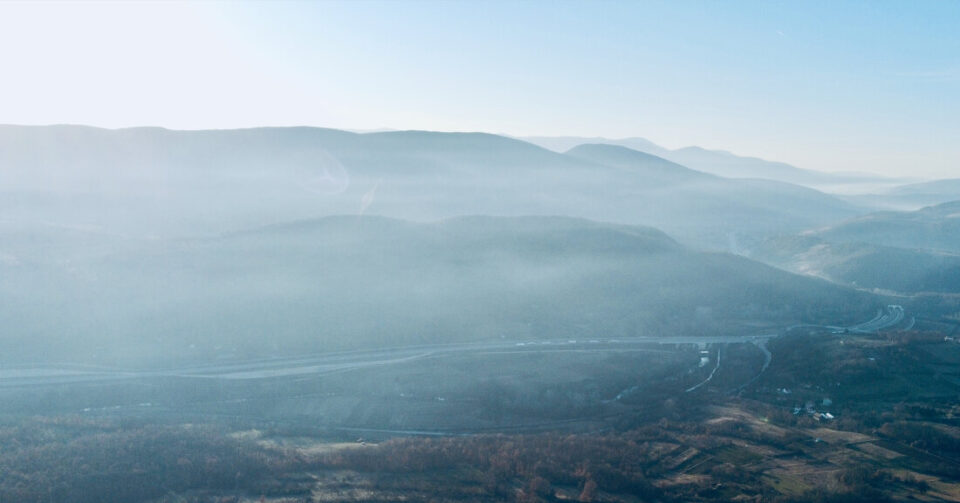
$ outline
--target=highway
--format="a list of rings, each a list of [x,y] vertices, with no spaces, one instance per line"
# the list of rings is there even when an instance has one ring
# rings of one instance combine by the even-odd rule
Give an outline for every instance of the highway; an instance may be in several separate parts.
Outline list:
[[[249,380],[312,375],[323,375],[405,363],[421,359],[461,354],[498,353],[594,352],[657,351],[652,346],[705,344],[755,343],[765,351],[765,341],[802,326],[808,326],[848,333],[874,333],[902,322],[905,315],[902,306],[891,305],[879,311],[873,319],[847,327],[803,325],[793,325],[782,332],[758,335],[646,337],[500,341],[436,344],[367,350],[344,351],[216,363],[161,369],[133,369],[74,364],[0,365],[0,388],[112,381],[162,377],[193,379]],[[768,355],[764,369],[770,364]],[[719,368],[719,358],[714,373]]]
[[[770,339],[787,335],[794,329],[805,327],[834,330],[840,333],[872,333],[905,321],[901,306],[886,306],[868,321],[845,327],[799,325],[755,335],[604,338],[533,340],[497,340],[467,343],[432,344],[368,350],[355,350],[217,362],[158,369],[113,368],[93,365],[69,364],[0,365],[0,389],[14,396],[31,396],[37,387],[69,394],[75,385],[113,385],[138,380],[135,385],[169,390],[170,383],[156,382],[152,379],[179,379],[186,386],[203,383],[236,384],[235,390],[247,389],[245,383],[252,384],[253,395],[235,394],[193,397],[186,408],[172,408],[154,403],[148,398],[85,406],[81,401],[76,410],[86,413],[164,415],[196,414],[200,417],[246,418],[251,412],[236,404],[256,399],[257,383],[275,378],[280,389],[305,377],[318,377],[453,356],[515,355],[557,353],[645,353],[676,352],[678,345],[715,346],[716,361],[709,373],[699,382],[681,389],[687,392],[703,391],[728,359],[723,357],[725,344],[753,343],[764,353],[764,362],[756,375],[736,390],[741,390],[756,381],[771,363],[772,356],[766,346]],[[398,435],[441,435],[482,433],[488,430],[475,427],[454,428],[431,431],[422,428],[400,429],[386,427],[382,429],[354,427],[340,419],[324,424],[330,428],[348,433]],[[491,427],[491,431],[538,431],[566,424],[597,420],[599,416],[550,422],[537,422]],[[639,385],[624,390],[606,403],[613,403],[639,389]],[[317,396],[309,393],[282,396],[286,400]],[[608,414],[626,414],[614,406]]]
[[[712,380],[717,371],[720,367],[721,361],[722,345],[717,351],[716,364],[715,366],[706,379],[695,385],[685,390],[685,392],[691,392],[703,386]]]
[[[848,334],[852,333],[873,334],[901,323],[905,317],[905,311],[901,305],[889,305],[878,311],[875,317],[865,322],[847,327],[804,324],[797,324],[787,327],[782,334],[787,334],[791,331],[800,328],[817,328],[830,330],[836,334]],[[772,360],[772,355],[766,346],[767,340],[779,336],[775,334],[756,337],[752,340],[764,354],[764,362],[759,372],[747,382],[738,387],[736,391],[742,390],[757,380],[769,366]],[[720,367],[720,351],[718,348],[717,357],[717,364],[706,379],[684,391],[692,392],[709,382]],[[912,328],[915,323],[915,318],[911,318],[906,329]]]
[[[144,370],[87,366],[74,364],[0,365],[0,387],[52,384],[61,384],[161,377],[240,380],[309,375],[321,375],[403,363],[425,358],[458,354],[483,353],[607,352],[656,351],[649,346],[662,345],[751,342],[765,336],[728,336],[712,337],[678,336],[670,337],[597,338],[586,340],[539,340],[436,344],[373,350],[362,350],[216,363],[205,365],[153,370]]]
[[[902,322],[905,316],[905,312],[902,306],[896,305],[889,305],[880,311],[876,317],[866,322],[845,328],[850,333],[875,333],[880,330],[892,327]]]

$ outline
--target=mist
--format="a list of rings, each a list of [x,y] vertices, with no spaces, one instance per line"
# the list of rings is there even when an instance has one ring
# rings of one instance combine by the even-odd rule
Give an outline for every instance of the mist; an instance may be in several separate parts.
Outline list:
[[[0,316],[4,321],[0,390],[8,423],[24,429],[29,417],[71,418],[100,432],[115,429],[138,438],[181,434],[183,421],[208,425],[204,438],[230,438],[250,428],[259,446],[233,447],[256,456],[291,456],[284,444],[303,434],[324,453],[346,436],[389,438],[562,431],[586,435],[609,428],[636,428],[659,416],[687,422],[730,394],[765,393],[768,376],[781,375],[782,341],[821,334],[873,334],[909,330],[937,331],[935,319],[955,311],[956,282],[943,272],[957,269],[950,204],[909,213],[885,213],[865,195],[855,199],[818,190],[822,182],[858,184],[863,179],[809,176],[737,177],[707,164],[695,169],[652,153],[606,142],[587,142],[559,152],[497,134],[414,131],[359,133],[313,127],[178,132],[160,128],[104,129],[81,126],[0,127],[3,199],[0,203]],[[86,494],[120,499],[116,484]],[[310,463],[356,463],[324,454]]]
[[[764,4],[659,3],[277,2],[0,4],[0,327],[0,502],[46,503],[591,502],[601,503],[958,501],[960,489],[960,180],[949,175],[957,154],[956,4]]]

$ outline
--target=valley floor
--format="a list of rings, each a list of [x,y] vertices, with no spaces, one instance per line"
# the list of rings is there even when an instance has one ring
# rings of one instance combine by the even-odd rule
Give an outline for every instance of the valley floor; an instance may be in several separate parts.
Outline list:
[[[785,337],[713,345],[706,353],[723,360],[700,366],[698,346],[666,351],[523,354],[507,377],[533,387],[527,395],[489,379],[486,388],[460,398],[421,400],[422,409],[439,415],[464,408],[455,425],[476,414],[475,424],[506,424],[540,418],[543,427],[493,433],[401,434],[388,428],[331,428],[316,414],[283,421],[273,415],[159,414],[146,407],[38,414],[7,413],[0,428],[0,501],[306,502],[327,501],[898,501],[960,501],[960,347],[939,327],[923,322],[913,330],[855,333],[811,327],[795,327]],[[439,373],[454,375],[454,367],[470,375],[481,371],[481,363],[456,358],[436,367],[413,366],[393,376],[389,389],[394,394]],[[387,410],[375,410],[376,397],[369,397],[339,423],[379,424],[392,413],[414,410],[380,403]],[[349,377],[357,387],[366,387],[388,376],[377,372]],[[592,354],[598,359],[579,369],[574,363]],[[587,371],[599,365],[607,370],[605,379]],[[428,418],[406,417],[406,425],[424,424]],[[543,374],[548,363],[565,371]],[[538,372],[523,371],[536,361]],[[638,387],[636,371],[646,371]]]

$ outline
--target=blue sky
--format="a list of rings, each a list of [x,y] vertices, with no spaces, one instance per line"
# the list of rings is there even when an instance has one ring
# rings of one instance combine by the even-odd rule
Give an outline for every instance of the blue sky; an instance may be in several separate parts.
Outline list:
[[[493,2],[489,1],[271,2],[23,2],[0,2],[0,122],[23,124],[76,123],[113,127],[148,125],[193,129],[281,125],[483,131],[522,135],[642,136],[671,148],[694,144],[789,162],[806,168],[935,177],[960,175],[960,2]]]

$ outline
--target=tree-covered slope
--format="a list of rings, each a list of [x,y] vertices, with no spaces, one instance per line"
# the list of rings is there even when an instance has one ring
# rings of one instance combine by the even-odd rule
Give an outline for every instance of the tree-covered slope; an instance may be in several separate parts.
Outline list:
[[[746,323],[786,324],[801,320],[854,321],[872,312],[876,302],[869,296],[813,279],[797,276],[733,255],[691,251],[654,229],[553,217],[466,217],[432,223],[415,223],[377,217],[341,216],[274,226],[215,238],[169,242],[68,261],[0,264],[0,315],[5,321],[4,353],[7,359],[41,353],[70,359],[105,363],[125,360],[159,362],[197,358],[203,359],[465,341],[725,334]]]

